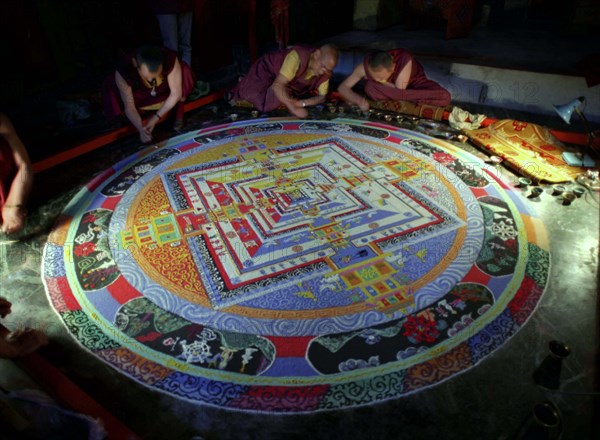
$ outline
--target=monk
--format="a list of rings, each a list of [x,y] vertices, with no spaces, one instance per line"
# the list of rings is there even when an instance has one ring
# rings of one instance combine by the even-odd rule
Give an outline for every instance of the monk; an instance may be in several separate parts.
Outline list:
[[[427,78],[422,66],[413,56],[410,52],[404,49],[394,49],[387,51],[376,50],[366,55],[362,63],[355,67],[352,73],[338,86],[338,91],[344,100],[359,107],[363,111],[368,111],[370,106],[367,99],[354,91],[353,87],[361,80],[365,80],[364,91],[368,98],[375,101],[408,101],[417,104],[426,104],[443,107],[449,105],[451,101],[451,94],[437,83]]]
[[[329,80],[338,60],[338,51],[333,45],[325,45],[318,48],[303,46],[295,46],[288,49],[267,54],[258,59],[251,67],[249,73],[232,89],[230,102],[234,105],[243,105],[244,101],[264,112],[272,111],[283,105],[287,108],[290,113],[299,118],[305,118],[308,114],[306,107],[314,106],[324,102],[329,89]]]
[[[24,226],[27,211],[25,205],[33,184],[33,174],[28,154],[11,121],[4,113],[0,113],[0,232],[11,234],[20,231]],[[0,327],[0,358],[13,358],[28,354],[47,343],[47,337],[43,332],[29,328],[25,328],[12,332]],[[11,302],[0,296],[0,318],[5,318],[11,311]]]
[[[145,143],[152,141],[152,133],[157,123],[164,120],[172,109],[176,107],[175,122],[173,128],[177,131],[183,127],[184,105],[185,100],[195,85],[195,75],[187,64],[179,59],[175,52],[163,47],[155,46],[142,46],[125,58],[115,72],[107,77],[102,84],[102,92],[104,111],[105,115],[109,121],[113,121],[124,113],[133,126],[138,130],[141,141]],[[152,111],[152,116],[144,123],[142,115]]]
[[[5,114],[0,113],[0,206],[1,210],[0,221],[0,232],[8,234],[19,232],[24,226],[27,214],[26,203],[33,184],[33,174],[28,154],[23,143],[19,137],[10,120]]]

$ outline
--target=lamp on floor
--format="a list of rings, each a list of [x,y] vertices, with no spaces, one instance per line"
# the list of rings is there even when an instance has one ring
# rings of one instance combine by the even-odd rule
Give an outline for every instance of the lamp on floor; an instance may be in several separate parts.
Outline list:
[[[585,97],[582,96],[577,98],[566,104],[560,105],[552,105],[561,118],[568,124],[570,124],[570,120],[574,111],[581,115],[581,117],[585,119],[581,110],[580,111],[580,107],[585,104]],[[587,123],[587,121],[584,122]]]
[[[588,137],[587,149],[591,149],[592,143],[592,139],[594,135],[586,118],[581,107],[585,107],[585,97],[581,96],[566,104],[560,105],[553,105],[554,109],[563,120],[568,124],[570,124],[571,117],[575,111],[582,121]],[[565,152],[561,155],[566,163],[572,166],[591,167],[595,167],[595,162],[586,151],[577,153]]]

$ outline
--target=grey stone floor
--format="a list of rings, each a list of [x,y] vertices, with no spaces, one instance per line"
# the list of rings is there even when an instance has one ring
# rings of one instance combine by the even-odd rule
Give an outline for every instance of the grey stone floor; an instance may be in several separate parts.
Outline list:
[[[3,323],[10,329],[28,325],[46,330],[52,343],[41,351],[70,377],[145,439],[190,439],[195,435],[210,439],[437,439],[511,439],[528,419],[534,404],[550,399],[562,412],[564,439],[592,439],[593,415],[598,413],[598,297],[599,192],[588,192],[570,206],[563,206],[547,186],[539,201],[522,197],[538,211],[546,227],[551,248],[551,271],[548,288],[528,323],[498,350],[474,368],[435,386],[397,400],[357,409],[306,415],[277,416],[226,411],[183,401],[152,391],[126,378],[80,348],[69,336],[48,302],[40,274],[43,247],[55,219],[80,187],[111,164],[141,148],[136,138],[128,138],[36,176],[35,190],[30,203],[31,211],[26,229],[16,242],[7,237],[0,237],[0,294],[14,303],[13,312]],[[568,343],[573,353],[563,361],[562,386],[557,392],[537,387],[532,379],[532,373],[546,355],[548,342],[554,339]],[[0,360],[0,386],[10,390],[37,387],[12,361]],[[231,110],[220,104],[193,113],[188,119],[189,130],[226,120]],[[515,175],[501,166],[498,170],[509,184],[515,184]],[[481,157],[485,156],[467,143],[458,145]],[[165,138],[172,134],[167,130],[160,134]]]

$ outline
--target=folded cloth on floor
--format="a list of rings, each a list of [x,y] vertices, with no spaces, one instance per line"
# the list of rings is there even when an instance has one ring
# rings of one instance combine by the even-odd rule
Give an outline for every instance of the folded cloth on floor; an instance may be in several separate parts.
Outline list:
[[[560,141],[553,136],[547,128],[539,125],[515,120],[506,119],[497,121],[487,127],[476,130],[463,130],[474,144],[491,153],[504,158],[504,163],[520,173],[537,181],[543,181],[551,183],[573,181],[580,174],[585,172],[585,168],[574,166],[569,166],[561,155],[568,150]]]
[[[486,118],[486,116],[482,114],[472,114],[467,111],[455,106],[449,116],[448,121],[451,127],[463,130],[463,129],[474,130],[480,127],[482,123]]]
[[[77,120],[81,120],[88,119],[91,115],[91,104],[89,101],[82,99],[76,100],[60,100],[56,101],[56,109],[57,109],[60,121],[67,127],[74,125]]]
[[[210,91],[210,84],[206,82],[201,81],[197,81],[189,96],[188,95],[187,100],[188,102],[196,100],[203,96],[207,95]]]

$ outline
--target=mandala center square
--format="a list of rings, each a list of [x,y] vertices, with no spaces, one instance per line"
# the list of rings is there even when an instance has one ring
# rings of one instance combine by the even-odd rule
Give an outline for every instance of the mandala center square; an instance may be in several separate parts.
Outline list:
[[[356,313],[358,303],[365,311],[374,304],[363,301],[423,281],[433,266],[442,264],[449,248],[456,244],[452,236],[466,224],[453,210],[433,202],[424,188],[423,176],[434,170],[431,164],[398,151],[383,160],[374,160],[341,138],[327,138],[319,141],[297,143],[241,155],[235,160],[218,160],[177,167],[177,163],[160,173],[160,182],[170,204],[152,223],[162,245],[182,246],[188,248],[211,309],[219,310],[281,292],[285,289],[296,295],[328,293],[327,307],[336,306],[339,313]],[[405,262],[413,254],[424,261],[426,251],[419,246],[441,234],[447,237],[437,245],[436,260],[428,264],[411,265],[409,274],[405,273]],[[151,235],[147,227],[141,225],[135,230],[142,240]],[[265,284],[264,279],[278,279],[278,283]],[[304,308],[314,311],[314,304],[306,302]],[[154,277],[151,263],[147,275]],[[438,183],[443,190],[443,178]]]

